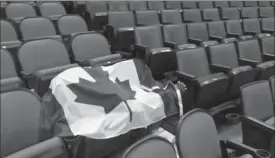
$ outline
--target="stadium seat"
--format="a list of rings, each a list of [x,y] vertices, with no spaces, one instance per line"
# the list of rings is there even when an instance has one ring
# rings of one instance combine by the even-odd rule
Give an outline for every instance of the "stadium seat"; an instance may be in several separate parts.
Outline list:
[[[58,72],[60,72],[66,69],[67,67],[65,66],[70,66],[70,62],[68,53],[64,45],[64,44],[57,40],[48,38],[40,38],[40,39],[28,41],[23,44],[18,51],[18,57],[20,64],[22,68],[21,74],[26,81],[28,88],[34,88],[34,87],[36,83],[36,78],[35,73],[38,71],[48,69],[50,73],[51,72],[53,72],[49,70],[52,68],[56,68],[55,69],[59,68],[62,70]]]
[[[273,7],[260,7],[259,10],[259,17],[262,18],[274,18],[274,16],[275,12]]]
[[[263,18],[261,21],[261,25],[262,31],[263,33],[267,33],[274,34],[275,32],[275,22],[274,18]]]
[[[176,69],[176,58],[175,53],[172,49],[168,47],[164,47],[162,34],[160,26],[156,25],[155,26],[137,27],[135,29],[135,40],[136,44],[135,47],[135,53],[137,57],[143,59],[147,64],[151,70],[152,74],[155,79],[162,79],[165,72],[171,71]],[[161,63],[163,64],[158,64]]]
[[[180,157],[201,158],[199,157],[208,158],[227,158],[229,154],[227,149],[235,150],[237,154],[238,153],[246,154],[239,157],[240,158],[254,158],[250,154],[256,154],[254,149],[243,144],[240,144],[225,140],[219,140],[219,138],[214,120],[208,113],[204,111],[199,109],[195,109],[185,114],[181,119],[178,125],[176,136],[176,142],[179,154]]]
[[[1,125],[2,129],[1,134],[1,144],[6,144],[3,146],[1,146],[1,156],[13,158],[31,158],[36,157],[61,158],[68,158],[68,153],[67,148],[62,139],[57,137],[53,138],[48,138],[48,140],[44,140],[39,136],[40,130],[40,126],[41,106],[41,102],[39,98],[32,92],[27,90],[19,90],[3,93],[1,93]]]
[[[182,9],[182,6],[181,1],[166,1],[166,9],[180,9],[178,10]]]
[[[182,1],[182,8],[185,9],[196,9],[197,7],[196,1]]]
[[[258,1],[260,7],[270,7],[271,6],[271,2],[269,1]]]
[[[221,13],[221,16],[222,20],[239,20],[240,18],[240,12],[238,8],[222,8],[220,9]]]
[[[180,10],[162,10],[161,12],[161,16],[162,24],[181,24],[182,22],[182,18]]]
[[[108,5],[109,11],[128,11],[129,10],[128,5],[126,1],[112,1],[108,2]]]
[[[199,1],[197,2],[198,8],[203,9],[207,9],[214,8],[213,3],[213,1]]]
[[[243,1],[229,1],[230,8],[231,7],[233,7],[240,8],[244,6]]]
[[[212,46],[209,47],[209,49],[208,54],[211,65],[209,66],[212,67],[217,72],[223,72],[227,74],[229,78],[229,83],[230,83],[228,87],[229,97],[234,98],[239,97],[240,91],[240,87],[247,83],[253,82],[255,78],[256,72],[251,66],[240,66],[238,62],[238,56],[236,50],[235,44],[233,43],[226,43],[228,44],[223,44]]]
[[[214,8],[210,9],[203,9],[202,12],[203,20],[206,21],[219,21],[221,20],[220,16],[219,11],[217,8]]]
[[[209,47],[207,46],[218,44],[218,42],[209,39],[209,35],[207,29],[207,23],[203,23],[203,22],[201,23],[188,23],[187,26],[188,38],[189,42],[195,44],[199,46],[200,45],[204,46],[205,47]]]
[[[241,18],[244,19],[257,19],[259,17],[258,13],[258,9],[253,7],[244,7],[242,8],[241,9]]]
[[[202,18],[201,11],[198,9],[184,9],[183,12],[183,16],[184,22],[188,23],[189,22],[202,22]]]
[[[256,1],[244,1],[244,6],[247,7],[258,7],[258,2]]]
[[[238,20],[227,20],[225,23],[226,28],[228,37],[232,37],[239,38],[242,40],[246,40],[251,39],[254,37],[251,35],[244,35],[241,22]]]
[[[274,65],[275,61],[274,60],[265,62],[264,61],[262,58],[262,56],[258,40],[256,39],[252,39],[254,40],[239,41],[237,45],[238,52],[239,56],[239,61],[240,65],[244,66],[245,65],[249,65],[258,69],[257,80],[267,79],[274,75],[275,68]]]
[[[141,157],[148,158],[177,158],[177,155],[175,150],[173,146],[169,141],[164,138],[160,137],[152,137],[142,139],[131,145],[123,154],[121,158],[137,158]]]
[[[42,16],[52,18],[50,19],[56,20],[59,16],[64,15],[66,15],[67,14],[65,9],[63,5],[61,3],[49,2],[45,2],[47,3],[42,3],[39,7],[40,11]]]
[[[237,41],[237,39],[233,37],[227,38],[227,35],[224,23],[223,21],[216,21],[212,22],[208,22],[208,30],[210,38],[210,39],[224,43],[228,43]]]
[[[227,1],[214,1],[214,7],[217,8],[229,8],[229,2]]]
[[[181,50],[190,48],[194,48],[197,46],[193,44],[188,44],[188,39],[186,29],[186,25],[184,24],[178,24],[176,25],[164,25],[163,28],[163,33],[165,45],[168,46],[173,49],[177,50]]]
[[[147,10],[147,6],[146,1],[129,1],[129,6],[130,10],[137,11]]]
[[[262,33],[261,29],[261,25],[259,20],[257,19],[243,19],[242,25],[243,23],[243,28],[244,34],[249,35],[251,35],[256,36],[260,38],[268,36],[271,36],[270,33]]]
[[[0,57],[1,61],[1,79],[7,78],[18,77],[18,76],[15,63],[13,58],[10,53],[6,50],[5,49],[1,49],[1,59]]]
[[[136,25],[138,26],[142,26],[151,25],[160,24],[159,17],[157,11],[151,10],[148,10],[144,11],[136,11]]]
[[[5,78],[0,80],[1,92],[2,93],[13,91],[19,89],[24,88],[25,86],[22,80],[18,77],[13,77],[11,78]]]
[[[275,103],[275,76],[273,76],[269,79],[272,92],[273,96],[273,100]]]
[[[10,22],[6,20],[2,20],[1,18],[1,30],[0,28],[1,34],[1,48],[3,48],[7,49],[13,54],[15,54],[17,52],[17,48],[21,45],[21,41],[19,41],[17,33],[14,27],[11,22]]]
[[[148,1],[148,9],[151,10],[161,10],[165,9],[165,6],[163,1]]]
[[[54,25],[50,20],[44,17],[29,17],[31,18],[26,18],[21,21],[19,25],[19,28],[22,36],[22,40],[27,40],[44,37],[48,37],[57,39],[61,41],[63,41],[62,40],[61,36],[57,35]]]
[[[86,4],[86,10],[88,13],[90,17],[92,27],[96,28],[97,29],[102,29],[102,26],[106,24],[107,22],[107,13],[108,9],[107,2],[105,1],[87,1]]]
[[[261,48],[263,56],[263,57],[266,61],[271,60],[275,60],[275,41],[274,39],[275,37],[273,36],[269,37],[268,37],[260,39]]]
[[[7,18],[16,20],[20,21],[22,18],[27,17],[33,17],[37,16],[36,12],[32,5],[31,5],[27,3],[10,3],[6,6],[5,11],[5,13]]]
[[[59,32],[62,35],[69,35],[75,33],[84,32],[88,32],[88,28],[86,23],[84,19],[81,17],[77,15],[63,15],[57,20],[57,24]]]
[[[212,74],[208,61],[205,48],[196,48],[179,51],[177,51],[177,61],[178,69],[176,73],[177,78],[186,84],[187,84],[187,88],[192,95],[193,103],[189,104],[184,107],[189,110],[195,108],[210,109],[217,106],[225,98],[223,98],[226,93],[226,90],[228,86],[228,80],[227,76],[223,73],[216,73]],[[196,62],[196,66],[192,65]]]

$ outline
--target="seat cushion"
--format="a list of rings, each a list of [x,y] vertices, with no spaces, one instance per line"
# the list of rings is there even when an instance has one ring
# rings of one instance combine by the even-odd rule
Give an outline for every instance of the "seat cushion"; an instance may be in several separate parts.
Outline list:
[[[204,41],[203,43],[202,41],[202,46],[207,47],[218,44],[218,42],[216,41]]]
[[[273,126],[275,126],[275,122],[274,124],[275,120],[275,117],[272,117],[265,121],[266,124]]]
[[[243,40],[248,40],[253,39],[253,36],[251,35],[244,35],[246,36],[241,36],[240,39]]]
[[[181,44],[183,45],[178,45],[177,48],[179,50],[183,50],[192,48],[196,48],[197,46],[194,44]]]

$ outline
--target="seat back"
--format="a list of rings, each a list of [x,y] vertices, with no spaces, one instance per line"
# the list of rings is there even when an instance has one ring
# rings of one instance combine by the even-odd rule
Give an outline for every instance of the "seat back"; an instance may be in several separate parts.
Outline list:
[[[239,20],[240,18],[240,12],[238,8],[221,8],[221,18],[224,20]]]
[[[151,10],[161,10],[165,9],[165,6],[163,1],[148,1],[148,9]]]
[[[262,59],[260,47],[258,41],[256,39],[252,39],[254,40],[240,41],[238,42],[237,47],[239,55],[240,58],[247,59],[259,62],[262,62]]]
[[[273,18],[263,18],[261,21],[262,31],[265,32],[272,32],[270,33],[275,32],[275,19]]]
[[[271,2],[269,1],[258,1],[259,6],[262,7],[270,7],[271,6]]]
[[[112,54],[111,53],[109,47],[108,42],[106,38],[100,34],[96,33],[80,33],[72,37],[71,44],[71,50],[74,56],[74,58],[82,61],[86,61],[90,59],[104,56]]]
[[[241,87],[241,93],[242,111],[245,116],[253,117],[254,118],[260,120],[265,121],[271,117],[274,116],[274,107],[272,95],[270,85],[268,80],[261,80],[263,81],[258,81],[245,85]]]
[[[230,8],[231,7],[233,7],[240,8],[244,6],[243,1],[229,1]]]
[[[163,27],[163,31],[164,41],[168,41],[173,42],[179,45],[183,44],[187,44],[188,42],[186,28],[185,24],[178,24],[176,25],[164,25]]]
[[[135,31],[135,38],[136,44],[138,44],[146,46],[150,49],[156,48],[160,48],[163,47],[162,35],[161,31],[160,26],[148,26],[144,27],[136,27]]]
[[[261,33],[261,29],[260,22],[258,19],[243,19],[243,29],[244,33],[251,33],[249,32],[256,33]]]
[[[200,22],[202,21],[202,17],[201,12],[199,9],[184,9],[183,12],[183,18],[185,22]]]
[[[240,21],[238,20],[227,20],[225,23],[226,29],[228,34],[235,34],[239,36],[242,36],[243,34],[242,26]]]
[[[181,2],[182,1],[166,1],[166,9],[182,9]]]
[[[109,11],[128,11],[129,10],[128,5],[126,1],[111,1],[109,2],[108,3]]]
[[[114,29],[114,31],[116,31],[120,28],[130,27],[134,27],[135,26],[135,22],[134,15],[132,11],[110,11],[112,12],[108,12],[108,23],[112,25]]]
[[[214,7],[217,8],[229,8],[229,2],[227,1],[215,1],[214,3]]]
[[[261,40],[261,44],[262,52],[263,54],[267,54],[275,56],[275,38],[274,36],[272,37],[273,36],[269,37],[263,38]]]
[[[131,1],[130,0],[129,5],[130,10],[139,11],[143,10],[147,10],[147,6],[146,1]]]
[[[11,19],[15,18],[28,17],[32,17],[37,16],[37,15],[32,5],[31,5],[27,3],[11,3],[7,5],[5,11],[5,15],[6,13],[7,18]]]
[[[199,1],[197,2],[198,8],[203,9],[207,9],[214,8],[213,3],[213,1]]]
[[[235,68],[239,66],[238,62],[238,58],[236,50],[234,43],[226,43],[228,44],[223,44],[211,46],[209,48],[209,54],[210,62],[213,64],[221,65],[223,66],[227,66],[231,68]]]
[[[182,8],[185,9],[196,9],[197,7],[196,1],[182,1]]]
[[[60,17],[57,22],[58,28],[59,31],[61,35],[68,35],[73,33],[86,32],[88,31],[87,25],[84,19],[81,17],[77,15],[65,15]]]
[[[40,115],[41,109],[41,101],[34,93],[27,90],[18,90],[10,92],[1,93],[1,149],[1,153],[4,157],[9,155],[22,149],[26,148],[39,142]]]
[[[41,15],[47,17],[48,17],[56,15],[65,15],[67,14],[65,9],[63,5],[60,3],[50,2],[46,2],[48,3],[42,3],[39,8],[40,8]]]
[[[273,96],[273,100],[275,101],[275,76],[273,76],[269,79],[270,83]]]
[[[18,52],[18,58],[20,62],[23,72],[27,75],[32,74],[37,71],[39,70],[56,67],[64,65],[70,64],[68,53],[63,43],[54,39],[45,38],[43,39],[39,39],[26,42],[21,46]]]
[[[122,157],[123,158],[137,158],[141,157],[148,158],[176,158],[177,156],[175,150],[173,146],[170,142],[165,139],[161,137],[150,137],[148,138],[147,138],[140,140],[129,147],[124,153]]]
[[[222,154],[221,150],[220,143],[215,123],[212,117],[208,114],[202,110],[196,109],[185,114],[181,119],[178,125],[176,133],[176,141],[179,154],[180,157],[197,158],[221,158]]]
[[[262,18],[274,18],[274,16],[275,12],[273,7],[260,7],[259,10],[259,17]]]
[[[244,1],[244,6],[247,7],[257,7],[258,6],[258,2],[256,1]]]
[[[10,41],[14,41],[18,40],[18,37],[15,29],[12,24],[8,21],[4,20],[1,19],[1,27],[0,32],[1,30],[0,34],[1,32],[1,42]]]
[[[179,51],[177,53],[177,60],[178,70],[181,72],[183,72],[191,74],[195,76],[196,77],[201,77],[210,74],[210,71],[208,65],[207,57],[204,48],[194,48],[196,49],[191,49]],[[195,67],[193,64],[193,63],[197,63]]]
[[[251,7],[243,7],[241,10],[241,17],[244,19],[257,19],[258,17],[258,12],[257,8]]]
[[[209,22],[208,25],[209,36],[212,37],[212,36],[215,37],[213,36],[219,37],[226,38],[227,36],[224,23],[223,21],[215,21],[213,22]]]
[[[161,15],[162,23],[165,24],[181,24],[182,22],[182,17],[180,11],[181,10],[163,10],[161,11]]]
[[[202,10],[203,20],[206,21],[220,21],[221,19],[219,14],[219,10],[217,8],[214,8],[210,9],[204,9]]]
[[[209,39],[209,37],[207,29],[207,24],[205,23],[188,23],[187,25],[187,29],[188,35],[190,39],[199,39],[203,41],[208,41]]]
[[[93,18],[95,14],[95,13],[100,12],[106,12],[108,11],[107,2],[103,1],[87,1],[86,4],[86,10],[90,15],[91,18]]]
[[[159,17],[157,11],[151,10],[147,10],[145,11],[136,11],[136,21],[137,25],[149,25],[160,24]]]
[[[17,73],[15,64],[13,59],[11,55],[7,50],[1,49],[1,59],[0,57],[1,61],[1,79],[5,78],[16,77],[18,76]]]
[[[25,40],[27,40],[41,37],[50,36],[56,35],[56,31],[54,26],[52,22],[48,19],[43,17],[34,17],[30,18],[26,18],[20,22],[19,28],[22,35],[22,39]]]

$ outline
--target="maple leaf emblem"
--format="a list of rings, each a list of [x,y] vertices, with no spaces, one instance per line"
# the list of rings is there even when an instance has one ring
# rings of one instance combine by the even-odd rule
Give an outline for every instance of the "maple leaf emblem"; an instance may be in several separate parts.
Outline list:
[[[117,78],[116,78],[115,82],[114,82],[109,79],[107,74],[102,69],[98,68],[93,68],[89,70],[88,69],[88,73],[93,75],[92,76],[96,81],[97,82],[92,82],[88,80],[81,78],[79,78],[79,83],[75,83],[73,84],[67,85],[70,89],[77,97],[75,101],[76,102],[85,104],[89,104],[103,107],[106,114],[107,114],[113,110],[116,106],[122,102],[126,103],[128,109],[130,110],[129,107],[125,101],[134,99],[135,94],[136,92],[131,89],[130,85],[129,80],[121,81]]]

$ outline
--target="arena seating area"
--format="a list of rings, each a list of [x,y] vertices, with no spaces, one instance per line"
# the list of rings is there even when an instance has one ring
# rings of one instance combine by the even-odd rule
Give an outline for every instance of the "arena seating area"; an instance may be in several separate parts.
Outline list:
[[[113,151],[94,158],[228,158],[249,154],[256,158],[275,158],[274,148],[275,130],[274,120],[275,110],[275,1],[86,1],[29,1],[25,2],[1,1],[1,157],[16,158],[74,158],[69,145],[65,143],[62,138],[55,137],[48,140],[39,140],[39,124],[41,105],[41,99],[48,90],[51,79],[64,70],[78,66],[82,67],[108,65],[135,58],[144,61],[150,69],[155,80],[162,82],[169,80],[175,83],[179,80],[186,85],[187,90],[183,95],[183,110],[185,114],[182,118],[174,120],[165,120],[162,126],[176,137],[174,143],[158,136],[144,136],[132,143],[130,147]],[[122,144],[125,142],[116,142]]]

